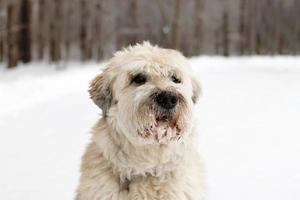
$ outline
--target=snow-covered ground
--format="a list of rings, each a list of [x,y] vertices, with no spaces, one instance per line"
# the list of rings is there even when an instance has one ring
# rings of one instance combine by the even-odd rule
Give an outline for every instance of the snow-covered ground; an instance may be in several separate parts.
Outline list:
[[[203,86],[203,94],[196,112],[199,118],[200,150],[205,160],[208,184],[208,200],[300,200],[300,57],[263,57],[241,58],[200,57],[191,59],[191,63]],[[89,130],[99,116],[100,111],[89,99],[87,92],[88,82],[100,71],[101,65],[93,63],[87,64],[70,63],[67,70],[58,70],[40,63],[36,63],[29,66],[24,66],[12,71],[6,71],[0,68],[0,200],[69,200],[73,199],[75,189],[78,183],[80,157],[89,139]]]

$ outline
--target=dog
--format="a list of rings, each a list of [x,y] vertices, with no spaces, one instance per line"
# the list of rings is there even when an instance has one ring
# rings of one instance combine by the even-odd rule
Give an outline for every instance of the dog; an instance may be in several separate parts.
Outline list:
[[[82,159],[80,184],[77,190],[76,200],[203,200],[205,190],[203,174],[203,165],[196,149],[196,133],[193,121],[193,111],[201,92],[201,87],[197,80],[192,77],[187,60],[181,53],[175,50],[165,49],[151,45],[148,41],[117,52],[109,61],[103,72],[91,82],[89,91],[91,99],[102,111],[102,118],[97,122],[92,131],[92,138]]]

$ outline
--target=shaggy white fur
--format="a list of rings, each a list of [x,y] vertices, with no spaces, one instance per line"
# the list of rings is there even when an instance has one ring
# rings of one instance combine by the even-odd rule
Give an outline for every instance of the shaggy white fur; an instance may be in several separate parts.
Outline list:
[[[175,50],[163,49],[145,42],[116,53],[114,57],[110,60],[105,70],[92,81],[90,89],[91,98],[103,110],[103,116],[94,127],[92,133],[92,140],[87,149],[82,161],[82,173],[79,187],[77,193],[77,200],[200,200],[204,199],[203,167],[195,146],[196,137],[193,120],[193,108],[200,94],[200,87],[198,83],[189,73],[189,65],[184,56]],[[165,91],[177,97],[178,101],[175,107],[171,109],[162,108],[156,101],[158,95]]]

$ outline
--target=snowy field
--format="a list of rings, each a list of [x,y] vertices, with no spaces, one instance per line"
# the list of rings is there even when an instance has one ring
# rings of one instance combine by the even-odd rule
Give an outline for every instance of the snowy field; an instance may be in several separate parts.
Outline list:
[[[198,116],[200,137],[199,148],[205,160],[208,184],[208,200],[300,200],[300,57],[265,57],[239,58],[201,57],[190,59],[191,63],[203,86],[203,94],[196,112]],[[40,62],[29,66],[24,66],[12,71],[6,71],[0,67],[0,200],[72,200],[74,196],[74,191],[78,183],[80,157],[89,139],[89,130],[101,113],[89,98],[87,91],[89,81],[99,72],[102,65],[93,63],[81,65],[77,63],[69,63],[66,70],[55,70],[54,66],[42,66]]]

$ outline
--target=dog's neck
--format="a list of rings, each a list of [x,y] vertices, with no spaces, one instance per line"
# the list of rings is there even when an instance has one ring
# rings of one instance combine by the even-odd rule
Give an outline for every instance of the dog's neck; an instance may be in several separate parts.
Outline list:
[[[166,145],[152,145],[138,146],[134,145],[122,134],[117,132],[106,123],[105,119],[101,119],[98,123],[93,130],[93,140],[98,146],[101,150],[105,158],[112,163],[112,167],[114,172],[119,175],[121,180],[130,180],[137,176],[145,176],[149,175],[154,176],[161,176],[177,169],[184,160],[185,154],[189,152],[187,146],[190,144],[180,143],[174,143]]]

